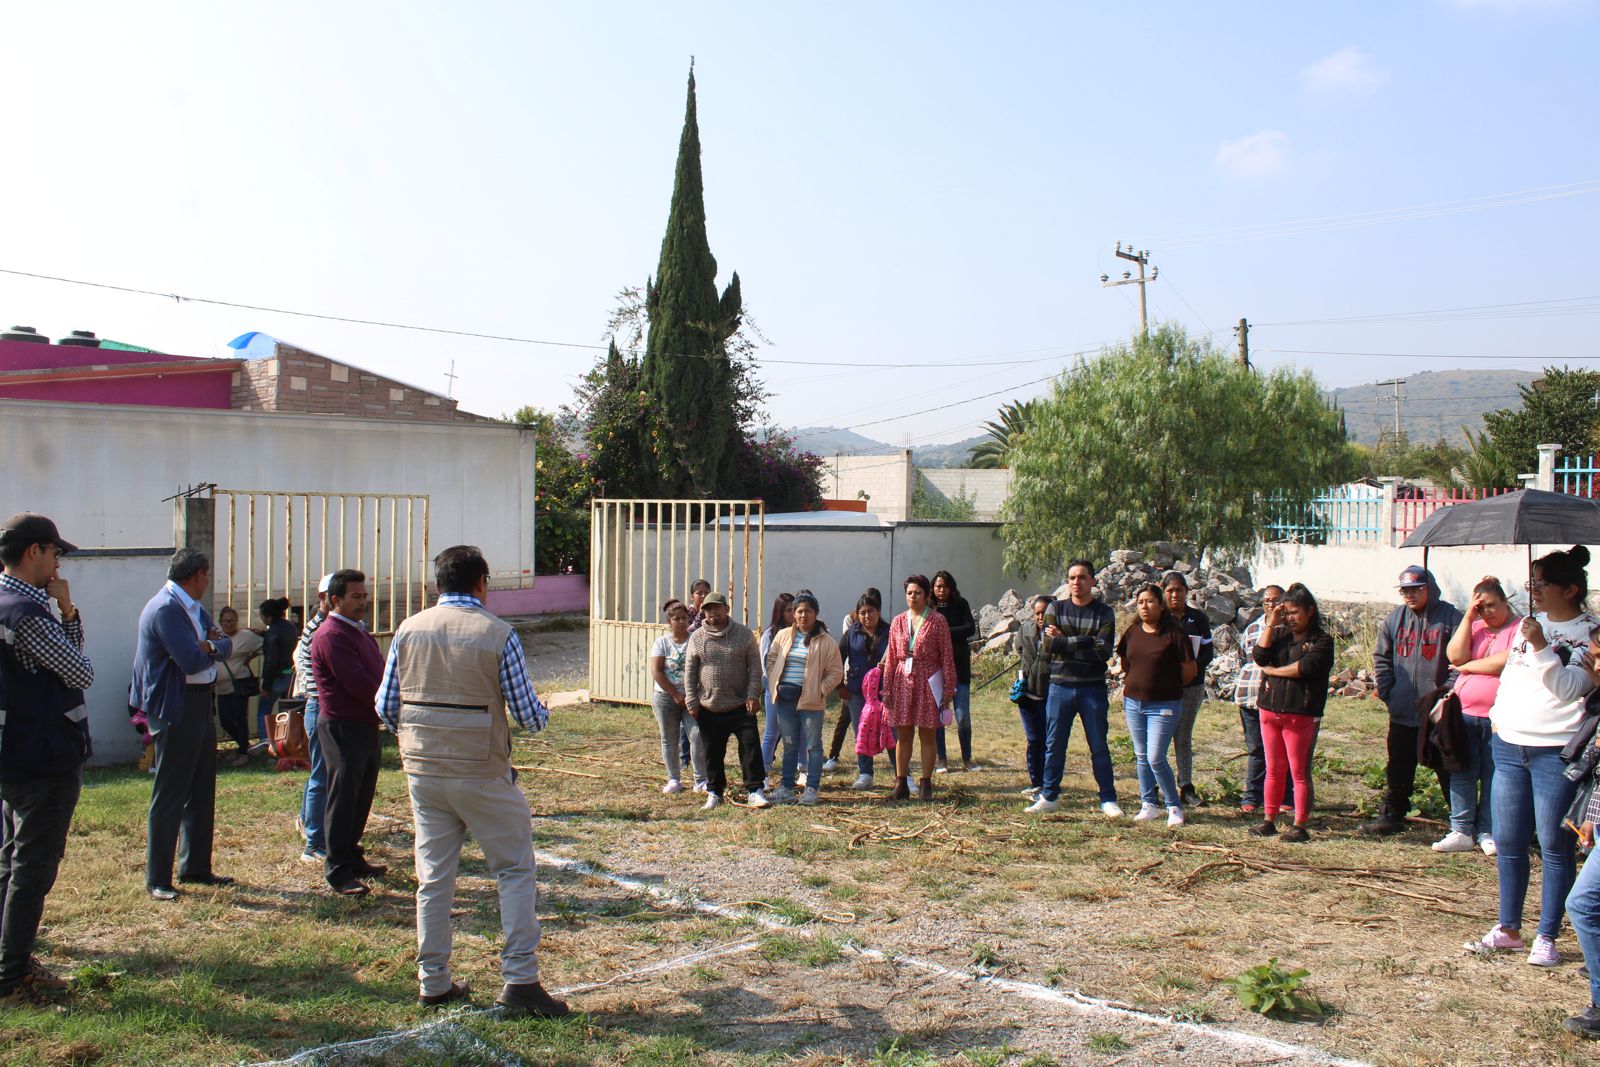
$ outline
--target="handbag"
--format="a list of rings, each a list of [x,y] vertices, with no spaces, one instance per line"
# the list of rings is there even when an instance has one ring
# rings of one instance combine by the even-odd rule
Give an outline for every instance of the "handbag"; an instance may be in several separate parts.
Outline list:
[[[227,661],[223,660],[222,665],[233,686],[233,694],[246,698],[259,696],[261,691],[259,679],[253,672],[247,671],[246,676],[242,679],[234,675],[228,666]]]
[[[299,767],[309,769],[309,747],[304,718],[305,704],[304,699],[280,698],[268,722],[267,752],[278,760],[278,769],[287,770]]]

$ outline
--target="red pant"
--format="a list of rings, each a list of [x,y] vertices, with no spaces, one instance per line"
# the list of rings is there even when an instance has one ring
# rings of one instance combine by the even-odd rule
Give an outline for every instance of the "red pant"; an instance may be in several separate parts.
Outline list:
[[[1295,787],[1295,821],[1298,825],[1308,820],[1312,793],[1310,781],[1310,752],[1317,735],[1318,720],[1313,716],[1298,714],[1283,714],[1260,708],[1259,714],[1266,766],[1264,795],[1265,817],[1269,821],[1275,818],[1282,806],[1287,776],[1292,775]]]

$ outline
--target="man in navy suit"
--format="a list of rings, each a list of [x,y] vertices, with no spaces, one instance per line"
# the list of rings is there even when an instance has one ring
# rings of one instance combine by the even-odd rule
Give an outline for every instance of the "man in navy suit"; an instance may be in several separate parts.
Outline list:
[[[216,742],[213,709],[216,663],[231,655],[231,641],[217,628],[200,601],[210,584],[209,558],[194,549],[184,548],[172,555],[166,583],[141,611],[129,703],[146,714],[155,743],[155,778],[148,818],[146,872],[148,892],[155,900],[170,901],[179,897],[172,878],[176,844],[179,882],[213,886],[230,884],[234,879],[214,873],[212,865],[216,759]]]

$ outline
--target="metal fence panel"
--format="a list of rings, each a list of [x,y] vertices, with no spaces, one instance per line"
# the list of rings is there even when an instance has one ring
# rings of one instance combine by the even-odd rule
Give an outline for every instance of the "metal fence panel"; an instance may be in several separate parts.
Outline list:
[[[1556,491],[1587,498],[1600,498],[1600,455],[1568,455],[1554,469]]]

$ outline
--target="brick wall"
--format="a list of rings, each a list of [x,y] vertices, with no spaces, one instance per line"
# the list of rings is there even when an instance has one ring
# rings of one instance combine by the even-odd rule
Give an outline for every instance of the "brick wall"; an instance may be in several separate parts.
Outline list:
[[[457,409],[457,401],[279,342],[274,357],[249,361],[234,374],[232,404],[235,409],[377,418],[398,418],[433,421],[494,421]]]
[[[903,520],[908,518],[915,471],[909,449],[894,454],[882,455],[837,456],[823,459],[823,497],[831,499],[854,500],[863,498],[858,494],[865,493],[867,510],[885,520]]]

